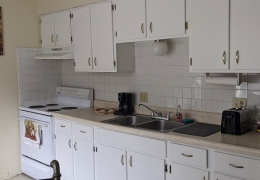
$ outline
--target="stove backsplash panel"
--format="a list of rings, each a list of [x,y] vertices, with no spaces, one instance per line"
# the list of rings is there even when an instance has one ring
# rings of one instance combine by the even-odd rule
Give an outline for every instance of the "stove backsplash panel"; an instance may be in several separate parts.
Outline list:
[[[40,49],[36,48],[17,48],[17,62],[18,72],[19,94],[19,101],[20,105],[27,106],[41,104],[52,103],[56,103],[55,94],[55,88],[61,85],[61,64],[60,60],[36,60],[34,59],[37,53],[40,53]]]

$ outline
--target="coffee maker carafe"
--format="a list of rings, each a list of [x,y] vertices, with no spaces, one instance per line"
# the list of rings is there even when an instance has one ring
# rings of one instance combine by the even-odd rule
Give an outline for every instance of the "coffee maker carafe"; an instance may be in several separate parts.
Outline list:
[[[130,115],[134,113],[134,108],[133,104],[134,94],[132,93],[120,92],[122,93],[118,93],[118,97],[119,105],[118,110],[113,113],[116,115],[122,116],[129,115]]]

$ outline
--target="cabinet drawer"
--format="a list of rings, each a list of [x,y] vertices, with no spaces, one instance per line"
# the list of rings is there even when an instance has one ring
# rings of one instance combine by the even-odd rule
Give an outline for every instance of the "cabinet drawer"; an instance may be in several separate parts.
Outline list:
[[[75,123],[73,126],[73,136],[87,140],[89,140],[93,141],[93,128],[88,126],[77,124]]]
[[[141,152],[159,157],[161,157],[165,158],[166,156],[166,142],[164,141],[147,138],[128,134],[111,131],[106,130],[102,129],[97,129],[97,131],[95,131],[95,141],[119,147],[126,148],[130,150],[134,150],[140,152]]]
[[[207,155],[207,150],[193,147],[182,145],[172,143],[168,143],[167,150],[167,157],[173,160],[174,161],[192,165],[200,167],[207,168],[208,164]]]
[[[222,175],[223,174],[214,173],[214,180],[241,180],[243,179],[234,178],[234,177]]]
[[[55,119],[55,131],[58,132],[69,134],[72,134],[72,124],[71,122],[58,119]]]
[[[214,154],[214,167],[215,167],[214,171],[233,176],[238,177],[245,179],[250,179],[255,180],[259,179],[259,173],[258,175],[260,165],[260,161],[258,160],[242,157],[228,154],[216,152]]]

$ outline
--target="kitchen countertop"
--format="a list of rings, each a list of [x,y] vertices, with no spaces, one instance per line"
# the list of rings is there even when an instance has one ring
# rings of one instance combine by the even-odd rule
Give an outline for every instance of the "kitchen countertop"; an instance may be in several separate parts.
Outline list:
[[[239,154],[243,155],[256,157],[260,158],[260,134],[253,131],[244,134],[240,136],[237,136],[225,134],[221,134],[221,132],[216,133],[212,135],[205,137],[200,137],[181,134],[171,132],[169,133],[165,133],[134,128],[115,125],[99,122],[101,121],[118,117],[112,114],[103,115],[95,113],[93,107],[89,108],[86,108],[74,110],[58,112],[53,113],[53,116],[57,118],[68,120],[86,125],[93,126],[119,132],[135,135],[157,139],[190,145],[207,148]]]

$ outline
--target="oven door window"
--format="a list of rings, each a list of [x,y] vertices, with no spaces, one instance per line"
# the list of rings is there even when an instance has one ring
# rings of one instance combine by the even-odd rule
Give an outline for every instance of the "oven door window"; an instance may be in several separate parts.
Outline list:
[[[47,165],[49,165],[50,161],[52,160],[51,157],[51,141],[50,128],[50,124],[45,122],[43,122],[36,120],[27,118],[23,118],[20,120],[21,146],[21,154],[30,158],[41,162]],[[37,144],[37,142],[36,133],[38,133],[38,136],[39,140]]]

